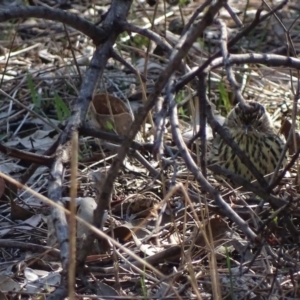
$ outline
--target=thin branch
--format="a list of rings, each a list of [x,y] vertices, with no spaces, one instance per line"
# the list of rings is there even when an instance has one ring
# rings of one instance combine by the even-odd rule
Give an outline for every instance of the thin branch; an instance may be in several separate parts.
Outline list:
[[[92,39],[96,45],[100,44],[100,43],[105,41],[109,35],[109,31],[107,31],[105,27],[98,27],[94,24],[78,16],[64,11],[60,9],[54,9],[49,7],[33,6],[15,6],[8,9],[0,10],[0,22],[2,22],[14,19],[20,18],[24,19],[33,17],[38,18],[45,19],[53,21],[57,21],[65,24],[72,27],[86,35]]]
[[[220,46],[223,58],[224,64],[226,70],[227,78],[231,86],[234,90],[235,95],[242,108],[248,106],[245,101],[242,95],[240,86],[236,80],[232,70],[231,63],[230,55],[227,48],[227,37],[228,39],[227,32],[227,28],[225,22],[219,19],[216,19],[215,22],[219,25],[221,34],[220,37]]]
[[[262,22],[268,18],[276,12],[282,9],[288,2],[288,0],[285,0],[281,3],[271,11],[269,12],[265,15],[261,17],[260,16],[262,9],[260,8],[257,10],[256,15],[254,19],[251,24],[239,33],[228,42],[228,49],[229,49],[244,37],[248,35],[253,29],[257,27],[258,24]],[[176,87],[176,91],[180,90],[183,87],[192,80],[198,75],[200,75],[211,63],[213,61],[221,55],[221,51],[218,51],[204,62],[202,65],[197,68],[196,68],[189,73],[184,76],[177,82]]]
[[[228,217],[237,224],[250,241],[254,242],[258,241],[258,236],[252,231],[247,223],[233,211],[229,204],[226,203],[221,196],[210,184],[204,177],[197,166],[194,161],[191,157],[187,148],[185,144],[179,129],[178,115],[176,101],[174,99],[170,99],[170,119],[172,131],[172,135],[181,154],[188,168],[192,173],[201,186],[204,191],[209,193],[214,199],[216,204],[224,213]]]
[[[201,142],[200,147],[201,148],[200,155],[200,164],[203,175],[206,179],[207,173],[207,169],[206,171],[207,163],[207,147],[206,124],[207,120],[206,109],[206,85],[205,74],[201,74],[199,77],[200,80],[197,81],[197,91],[199,99],[199,111],[200,125],[199,134]]]
[[[237,14],[236,14],[228,3],[227,2],[224,6],[224,7],[230,15],[232,19],[233,19],[236,24],[237,27],[242,27],[243,25],[242,21],[238,18]]]
[[[182,59],[187,53],[198,36],[203,33],[204,29],[213,22],[213,18],[224,4],[224,0],[220,0],[210,6],[200,22],[196,25],[179,41],[177,46],[172,53],[170,57],[170,61],[163,72],[159,76],[155,84],[154,91],[149,96],[147,101],[144,106],[137,115],[135,120],[129,129],[121,148],[120,149],[108,172],[107,176],[102,188],[103,188],[99,203],[94,213],[99,216],[96,226],[100,227],[102,222],[102,215],[104,214],[104,210],[108,208],[109,203],[113,188],[113,183],[116,177],[124,159],[135,136],[139,130],[142,123],[150,110],[153,106],[168,80],[172,74],[181,62]]]
[[[231,64],[263,64],[272,67],[288,67],[300,70],[300,60],[296,58],[273,54],[265,54],[250,53],[246,54],[231,54],[230,57]],[[210,63],[204,71],[208,73],[210,71],[216,69],[225,65],[223,57],[218,57],[211,61]],[[190,75],[193,74],[195,75],[198,71],[198,67],[182,77],[177,85],[175,86],[176,90],[180,87],[182,83],[186,81],[187,78],[190,78]],[[194,71],[197,70],[197,72]]]

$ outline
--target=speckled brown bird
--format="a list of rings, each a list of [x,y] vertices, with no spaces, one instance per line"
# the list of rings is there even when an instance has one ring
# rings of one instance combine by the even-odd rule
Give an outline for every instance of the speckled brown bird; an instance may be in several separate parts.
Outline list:
[[[277,134],[269,115],[263,105],[253,101],[247,102],[250,107],[243,110],[239,103],[231,110],[222,126],[227,128],[234,140],[245,153],[260,173],[264,176],[273,173],[279,160],[282,151],[285,144],[284,138]],[[216,164],[233,172],[243,177],[249,181],[252,181],[256,179],[233,151],[218,134],[213,140],[212,147],[208,160],[210,164]],[[286,164],[286,156],[281,166],[284,167]]]

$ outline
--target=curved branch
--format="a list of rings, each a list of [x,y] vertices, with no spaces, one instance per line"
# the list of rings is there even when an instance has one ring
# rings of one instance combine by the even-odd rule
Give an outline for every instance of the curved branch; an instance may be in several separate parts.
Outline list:
[[[248,54],[230,54],[230,60],[231,64],[249,64],[247,63],[256,64],[261,64],[273,67],[280,67],[284,66],[300,70],[300,59],[280,55],[272,54],[261,54],[252,53]],[[176,84],[175,88],[176,90],[189,78],[195,77],[199,71],[198,67],[193,69],[188,73],[181,77],[181,78]],[[220,57],[213,60],[205,70],[205,72],[209,72],[211,70],[224,66],[225,63],[223,57]]]
[[[0,22],[9,21],[7,20],[22,18],[30,18],[32,17],[45,19],[54,21],[58,21],[72,27],[86,35],[92,39],[96,45],[102,43],[109,36],[109,32],[103,28],[99,28],[92,23],[74,14],[69,13],[64,11],[60,9],[55,9],[47,7],[35,7],[17,6],[12,8],[11,8],[0,11]]]
[[[265,15],[261,16],[262,9],[258,9],[256,13],[256,15],[252,23],[234,37],[228,42],[228,48],[230,48],[234,45],[242,38],[250,33],[258,24],[267,19],[285,6],[288,2],[288,0],[285,0],[276,7]],[[194,78],[206,69],[214,59],[218,58],[221,54],[221,50],[219,50],[209,58],[200,66],[192,72],[189,73],[189,76],[184,76],[181,81],[179,81],[176,85],[176,91],[178,91],[179,90]]]
[[[133,32],[141,35],[144,36],[153,41],[158,45],[165,51],[169,54],[172,52],[173,48],[169,43],[158,34],[152,31],[145,28],[140,28],[142,27],[137,26],[126,21],[120,20],[119,19],[118,23],[120,27],[121,28],[125,31],[129,32]]]
[[[263,64],[268,66],[277,67],[283,66],[292,68],[296,69],[300,69],[300,60],[296,58],[273,54],[262,54],[250,53],[248,54],[231,54],[230,56],[230,60],[231,64],[245,64],[249,63],[254,64]],[[215,69],[224,65],[224,61],[223,58],[215,58],[208,67],[207,70],[208,71],[212,69]]]

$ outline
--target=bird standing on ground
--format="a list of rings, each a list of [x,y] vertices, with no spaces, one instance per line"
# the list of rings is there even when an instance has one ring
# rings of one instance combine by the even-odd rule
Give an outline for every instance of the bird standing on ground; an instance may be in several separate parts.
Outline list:
[[[283,137],[277,134],[269,115],[266,111],[263,105],[253,101],[247,103],[249,107],[243,108],[238,104],[230,111],[223,125],[229,132],[242,151],[244,151],[252,163],[263,176],[273,173],[276,167],[285,144]],[[237,174],[249,181],[255,180],[255,178],[245,165],[241,162],[239,158],[228,144],[218,135],[213,139],[212,147],[208,160],[210,164],[216,164]],[[286,166],[286,157],[285,157],[281,167]]]

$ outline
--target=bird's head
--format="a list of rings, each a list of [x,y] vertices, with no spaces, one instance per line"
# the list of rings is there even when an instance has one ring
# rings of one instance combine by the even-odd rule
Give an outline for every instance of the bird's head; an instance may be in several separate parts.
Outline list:
[[[261,104],[251,101],[252,102],[247,102],[248,106],[247,107],[243,107],[238,103],[230,112],[224,124],[231,130],[242,132],[245,134],[274,133],[274,128],[271,120],[269,115]]]

